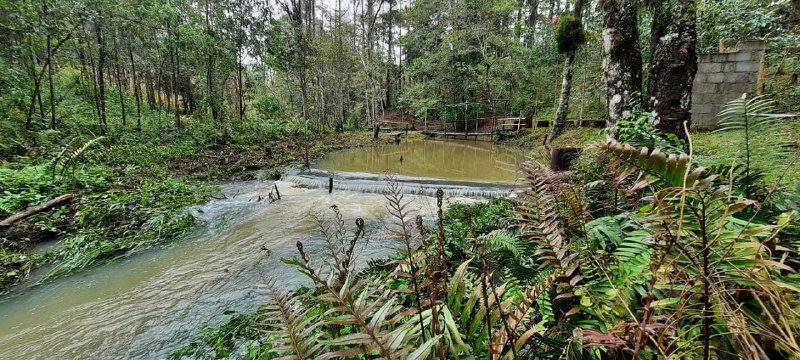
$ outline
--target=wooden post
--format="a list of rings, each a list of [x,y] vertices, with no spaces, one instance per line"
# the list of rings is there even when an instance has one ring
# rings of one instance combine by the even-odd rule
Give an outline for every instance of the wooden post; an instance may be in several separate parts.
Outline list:
[[[424,119],[424,132],[428,133],[427,132],[427,128],[428,110],[430,109],[426,108],[426,111]]]
[[[329,177],[329,185],[328,190],[329,188],[329,194],[332,193],[333,187],[333,179],[334,181],[333,177]]]
[[[467,104],[468,103],[464,102],[464,113],[463,118],[464,124],[465,130],[464,128],[465,139],[466,141],[468,132],[469,126],[468,128],[467,113]]]

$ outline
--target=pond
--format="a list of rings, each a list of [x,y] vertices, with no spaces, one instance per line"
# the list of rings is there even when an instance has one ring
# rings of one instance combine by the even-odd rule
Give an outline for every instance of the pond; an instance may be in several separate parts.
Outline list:
[[[514,184],[519,177],[519,165],[525,157],[518,151],[484,141],[454,140],[439,140],[431,139],[402,142],[402,144],[350,149],[337,152],[320,161],[314,166],[322,170],[353,172],[363,172],[376,174],[385,173],[394,173],[408,176],[472,182]]]

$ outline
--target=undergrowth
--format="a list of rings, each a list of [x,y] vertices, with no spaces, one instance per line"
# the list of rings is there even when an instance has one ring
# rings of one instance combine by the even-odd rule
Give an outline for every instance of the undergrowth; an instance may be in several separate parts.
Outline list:
[[[307,159],[312,160],[330,150],[368,143],[369,134],[356,133],[312,135],[302,121],[253,119],[237,124],[215,124],[188,116],[182,117],[183,128],[177,129],[171,125],[172,114],[158,109],[143,108],[142,129],[111,121],[105,134],[96,126],[91,103],[84,95],[75,94],[66,97],[59,106],[62,110],[58,130],[46,129],[46,122],[35,121],[31,129],[26,129],[20,114],[7,114],[10,118],[0,121],[0,219],[65,194],[74,194],[71,203],[33,216],[0,231],[0,294],[24,279],[31,270],[45,263],[56,265],[44,281],[121,257],[139,249],[179,238],[193,227],[195,219],[183,209],[205,201],[216,192],[212,182],[255,178],[260,171],[265,171],[267,177],[278,177],[283,166],[302,165]],[[32,254],[31,249],[41,241],[58,242],[46,252]],[[109,106],[109,119],[119,116],[120,108]]]
[[[350,230],[335,207],[329,220],[318,220],[329,251],[323,259],[308,257],[300,240],[296,257],[282,259],[307,277],[314,286],[301,292],[287,292],[268,280],[269,295],[260,310],[247,317],[260,319],[243,325],[241,315],[170,356],[247,358],[361,358],[408,359],[450,358],[529,359],[657,358],[791,358],[800,352],[796,335],[800,330],[800,278],[795,270],[800,266],[796,193],[755,182],[733,168],[699,166],[692,154],[636,147],[612,141],[597,141],[584,150],[572,173],[555,173],[534,160],[523,164],[528,190],[514,201],[499,200],[477,205],[454,205],[444,214],[441,191],[438,195],[438,213],[432,223],[409,211],[397,184],[390,179],[387,200],[394,222],[387,236],[397,254],[360,271],[353,267],[353,248],[363,235],[363,220]],[[228,336],[230,327],[238,327],[234,337]]]

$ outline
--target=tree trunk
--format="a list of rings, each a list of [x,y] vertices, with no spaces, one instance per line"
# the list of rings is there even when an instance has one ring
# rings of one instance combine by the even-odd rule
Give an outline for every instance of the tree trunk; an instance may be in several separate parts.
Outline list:
[[[50,107],[51,117],[50,126],[52,130],[56,128],[56,102],[54,91],[53,69],[52,52],[52,37],[48,29],[46,37],[46,58],[48,70],[49,93],[50,97]],[[47,19],[48,13],[47,1],[43,1],[43,18]]]
[[[180,92],[178,84],[180,76],[179,77],[178,48],[177,33],[173,35],[176,38],[172,41],[170,55],[172,71],[171,72],[171,84],[174,109],[175,126],[178,130],[181,128],[180,115],[180,108],[178,96]]]
[[[32,120],[36,105],[37,101],[37,97],[40,92],[40,82],[39,78],[34,76],[33,80],[34,84],[33,90],[31,94],[31,101],[27,116],[25,128],[30,129],[32,125]],[[39,107],[41,108],[41,104]]]
[[[104,73],[105,61],[105,41],[102,35],[102,26],[101,21],[102,17],[102,13],[98,12],[98,19],[95,24],[95,30],[98,46],[98,54],[97,77],[99,102],[100,105],[99,110],[99,115],[102,128],[104,133],[107,129],[106,110],[105,79]]]
[[[135,97],[136,104],[137,126],[136,125],[137,130],[141,130],[141,97],[140,86],[139,81],[136,74],[136,68],[132,48],[129,44],[128,46],[128,52],[130,63],[131,69],[131,73],[133,84],[133,89]]]
[[[388,57],[386,75],[386,97],[385,106],[387,109],[391,108],[391,97],[392,71],[394,66],[393,57],[393,31],[392,27],[393,17],[393,12],[394,0],[389,0],[388,25],[387,29],[388,33]]]
[[[207,103],[211,111],[212,120],[216,120],[218,117],[217,101],[214,89],[214,63],[213,52],[209,51],[207,58],[207,72],[206,76],[207,84]],[[210,11],[209,0],[205,0],[205,14],[206,30],[207,36],[213,39],[213,34],[210,23]]]
[[[241,125],[244,121],[245,108],[244,107],[243,82],[242,67],[243,69],[242,60],[242,49],[241,38],[237,46],[237,75],[238,109],[239,121]]]
[[[102,128],[102,121],[100,117],[100,102],[98,94],[98,87],[96,63],[94,59],[94,51],[92,45],[91,46],[92,41],[90,37],[90,33],[85,34],[86,38],[87,52],[90,68],[90,72],[92,84],[92,96],[94,104],[95,112],[97,116],[98,123]]]
[[[536,21],[538,14],[538,10],[539,0],[528,0],[529,8],[529,15],[527,21],[527,31],[525,39],[525,45],[530,46],[535,43]]]
[[[127,127],[127,118],[125,106],[124,95],[124,90],[122,84],[122,78],[119,65],[119,51],[118,42],[116,36],[114,38],[114,63],[116,82],[118,89],[122,120],[122,125]]]
[[[696,2],[692,0],[666,0],[662,1],[650,1],[653,16],[650,45],[651,49],[649,91],[649,106],[653,114],[655,127],[667,133],[672,133],[681,138],[687,137],[683,128],[684,122],[691,125],[691,106],[692,84],[697,69],[696,44]]]
[[[549,140],[551,141],[555,139],[563,132],[567,125],[567,117],[569,109],[569,100],[571,92],[572,78],[576,51],[572,51],[567,54],[565,62],[562,82],[562,86],[555,120],[552,133]],[[573,16],[580,21],[583,4],[583,0],[575,0],[573,11]]]
[[[642,83],[642,63],[641,54],[638,43],[638,29],[637,2],[633,0],[605,0],[600,2],[601,10],[603,14],[603,67],[606,80],[607,122],[609,126],[630,115],[633,105],[640,102],[640,95]]]

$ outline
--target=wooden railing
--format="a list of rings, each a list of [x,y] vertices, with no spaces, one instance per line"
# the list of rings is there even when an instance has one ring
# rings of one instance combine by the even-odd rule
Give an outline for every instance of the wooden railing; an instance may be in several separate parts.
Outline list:
[[[460,119],[448,121],[437,121],[425,120],[423,123],[422,132],[434,135],[460,135],[469,136],[494,135],[503,132],[507,132],[518,131],[524,128],[529,127],[527,119],[520,117],[508,117],[494,116],[492,117],[486,117],[470,119]]]

